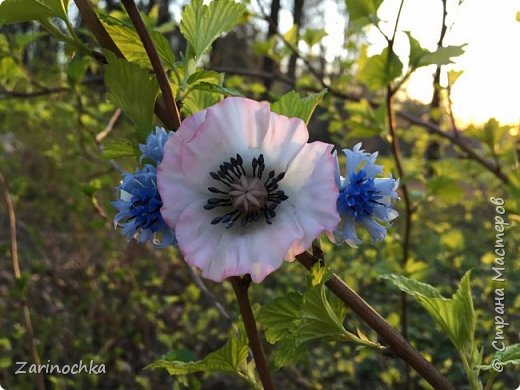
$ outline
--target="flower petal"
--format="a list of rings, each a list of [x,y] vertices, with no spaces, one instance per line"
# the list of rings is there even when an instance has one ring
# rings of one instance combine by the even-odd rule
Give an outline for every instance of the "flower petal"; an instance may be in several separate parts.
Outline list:
[[[291,163],[284,179],[281,183],[289,198],[287,202],[293,205],[298,212],[297,217],[300,224],[304,230],[304,235],[302,239],[292,245],[287,257],[291,258],[307,249],[315,238],[325,231],[333,231],[336,227],[340,220],[339,216],[336,210],[336,202],[338,195],[338,189],[335,179],[335,160],[331,152],[333,146],[320,142],[314,142],[310,144],[305,144]]]
[[[203,192],[207,191],[209,172],[215,171],[223,161],[227,161],[238,153],[243,157],[246,162],[251,160],[254,153],[257,157],[261,141],[265,136],[268,129],[270,112],[268,102],[259,103],[249,99],[239,98],[228,98],[208,109],[204,123],[197,130],[191,139],[180,145],[181,155],[181,169],[186,183],[193,188]]]
[[[219,282],[230,276],[250,274],[254,283],[259,283],[269,274],[280,267],[285,255],[294,241],[299,240],[303,237],[304,233],[291,208],[280,209],[273,221],[273,225],[264,225],[256,226],[244,232],[227,230],[221,225],[214,226],[209,223],[214,215],[203,208],[203,202],[194,202],[182,213],[176,226],[176,235],[179,246],[187,262],[201,269],[203,277]]]

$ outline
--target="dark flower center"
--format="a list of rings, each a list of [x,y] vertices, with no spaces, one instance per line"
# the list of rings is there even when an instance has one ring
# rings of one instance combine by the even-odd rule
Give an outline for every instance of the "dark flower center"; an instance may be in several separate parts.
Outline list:
[[[349,214],[358,222],[366,217],[370,217],[372,214],[376,205],[381,203],[376,201],[382,197],[382,196],[378,194],[373,178],[368,178],[366,173],[362,170],[358,171],[358,172],[351,174],[349,183],[345,188],[340,191],[337,203],[339,212]]]
[[[276,215],[275,208],[289,197],[283,191],[278,189],[278,184],[283,178],[285,173],[276,174],[274,170],[270,171],[263,181],[263,174],[265,170],[263,153],[253,159],[251,165],[252,169],[246,171],[243,165],[243,159],[238,153],[236,157],[222,163],[218,171],[209,173],[212,178],[220,183],[220,188],[214,187],[208,187],[209,191],[221,197],[209,198],[204,208],[208,211],[218,207],[222,207],[227,209],[223,215],[215,217],[211,222],[214,226],[223,222],[228,230],[239,220],[242,227],[250,223],[259,221],[262,217],[268,225]]]

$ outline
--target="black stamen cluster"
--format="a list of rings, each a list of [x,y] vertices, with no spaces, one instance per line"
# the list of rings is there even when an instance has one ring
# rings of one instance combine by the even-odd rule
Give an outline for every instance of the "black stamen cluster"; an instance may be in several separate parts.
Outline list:
[[[277,175],[272,169],[268,174],[264,184],[268,194],[267,202],[260,210],[251,212],[244,212],[240,210],[233,209],[220,216],[214,218],[210,223],[214,225],[221,223],[225,224],[226,229],[230,229],[241,218],[240,225],[243,227],[250,223],[257,222],[263,217],[267,224],[272,224],[272,220],[276,215],[275,209],[279,204],[288,199],[288,196],[282,190],[278,190],[278,183],[285,177],[285,171]],[[207,210],[211,210],[217,207],[232,207],[232,200],[229,194],[233,189],[230,184],[238,183],[242,175],[248,176],[243,165],[243,159],[238,153],[235,158],[233,157],[219,165],[219,169],[215,172],[210,172],[209,175],[215,180],[227,187],[224,190],[216,187],[207,187],[211,193],[228,196],[221,198],[209,198],[204,208]],[[251,163],[252,169],[252,176],[261,179],[265,170],[264,156],[261,153],[258,158],[254,157]]]

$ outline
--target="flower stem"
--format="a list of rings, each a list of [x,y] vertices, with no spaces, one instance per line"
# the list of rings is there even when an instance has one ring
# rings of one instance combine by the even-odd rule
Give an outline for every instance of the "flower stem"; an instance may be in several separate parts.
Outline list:
[[[267,364],[264,352],[258,333],[254,317],[248,296],[248,288],[251,280],[247,277],[242,278],[235,276],[229,278],[235,292],[246,331],[253,356],[264,390],[274,390],[274,385]]]
[[[399,334],[391,325],[340,278],[335,275],[326,282],[326,286],[358,315],[366,323],[382,337],[397,356],[403,360],[410,366],[436,389],[449,390],[453,390],[456,388],[432,365]],[[320,259],[313,256],[308,252],[304,252],[296,257],[297,260],[309,270]]]

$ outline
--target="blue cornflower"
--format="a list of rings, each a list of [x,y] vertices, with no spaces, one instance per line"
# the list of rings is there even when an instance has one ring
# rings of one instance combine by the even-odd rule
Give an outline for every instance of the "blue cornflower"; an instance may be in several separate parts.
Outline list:
[[[352,150],[346,149],[342,150],[346,156],[346,177],[341,177],[338,164],[336,175],[336,182],[339,189],[339,195],[337,201],[337,208],[342,220],[333,235],[328,236],[333,242],[340,243],[345,242],[354,247],[363,242],[356,236],[355,224],[360,224],[366,227],[374,242],[386,238],[386,230],[390,222],[398,216],[397,212],[392,206],[394,200],[399,198],[396,191],[400,181],[390,177],[375,177],[383,172],[382,166],[374,164],[378,153],[370,154],[361,149],[361,143],[357,143]]]
[[[163,157],[164,151],[164,146],[169,138],[173,133],[172,131],[167,132],[164,128],[156,127],[155,132],[151,132],[147,137],[146,144],[139,144],[139,148],[142,154],[140,159],[141,163],[144,159],[148,159],[154,162],[156,166],[161,162]]]
[[[119,213],[114,218],[114,225],[123,227],[121,234],[125,236],[128,241],[135,237],[137,241],[142,243],[152,239],[154,244],[159,247],[165,247],[171,244],[175,244],[175,238],[173,232],[166,224],[161,216],[160,209],[162,206],[162,201],[157,188],[157,175],[156,168],[151,165],[147,164],[141,169],[137,169],[135,173],[128,173],[124,174],[122,182],[118,188],[120,192],[120,199],[112,202],[113,206],[118,209]],[[160,237],[162,235],[162,243],[159,237]]]

